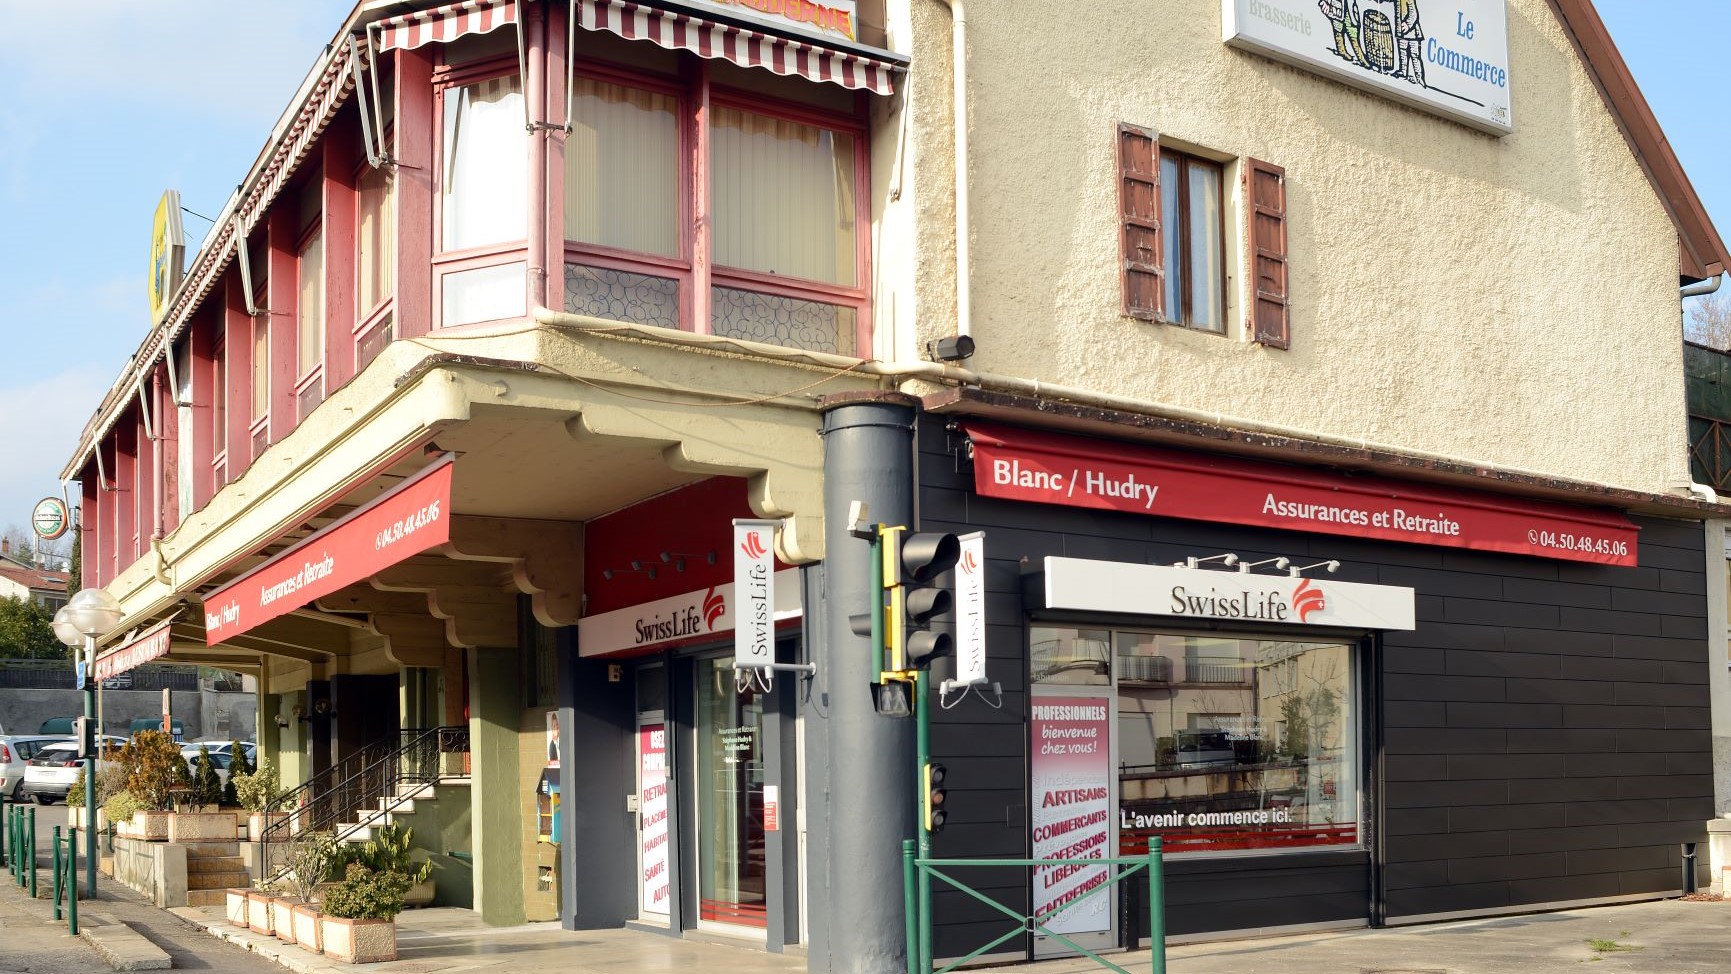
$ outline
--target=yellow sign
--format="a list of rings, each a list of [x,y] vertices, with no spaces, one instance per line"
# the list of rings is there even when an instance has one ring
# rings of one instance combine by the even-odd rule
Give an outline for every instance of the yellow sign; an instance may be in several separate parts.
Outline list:
[[[151,319],[153,323],[159,321],[180,284],[184,269],[185,244],[180,215],[181,208],[178,193],[168,189],[162,196],[154,215],[150,262],[149,289]]]

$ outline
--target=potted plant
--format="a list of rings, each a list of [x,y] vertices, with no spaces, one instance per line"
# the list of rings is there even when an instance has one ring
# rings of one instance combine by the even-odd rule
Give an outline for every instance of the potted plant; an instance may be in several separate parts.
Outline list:
[[[374,828],[373,838],[357,846],[350,847],[344,862],[357,862],[373,872],[392,872],[401,874],[408,879],[410,886],[404,896],[405,907],[421,907],[431,904],[436,894],[436,885],[431,878],[432,866],[431,861],[414,862],[411,852],[414,828],[392,823]]]
[[[278,769],[271,758],[261,756],[256,766],[242,772],[231,770],[231,780],[234,784],[236,795],[242,807],[248,811],[247,825],[249,838],[253,841],[260,841],[268,828],[286,818],[287,813],[282,811],[286,798],[282,793]]]
[[[372,963],[394,960],[396,956],[396,936],[395,917],[403,908],[403,894],[409,886],[409,878],[399,873],[371,871],[358,863],[350,863],[343,879],[326,892],[323,904],[324,914],[320,922],[324,954],[344,963]]]
[[[138,808],[133,817],[128,832],[132,837],[153,840],[169,839],[169,807],[174,790],[186,786],[190,778],[185,761],[181,758],[179,748],[167,733],[147,730],[139,732],[117,755],[116,759],[126,770],[126,790],[133,796]]]
[[[278,891],[274,882],[269,879],[259,879],[247,894],[248,903],[247,914],[248,926],[254,932],[268,936],[274,934],[272,903]]]
[[[254,770],[241,743],[231,740],[229,752],[230,756],[229,773],[227,780],[223,783],[220,803],[224,807],[232,808],[241,806],[238,794],[238,777],[251,774]]]
[[[209,813],[217,811],[220,807],[223,790],[223,784],[207,746],[201,745],[193,763],[191,778],[191,791],[183,809],[190,812]]]
[[[319,918],[321,914],[313,902],[316,888],[329,872],[335,854],[333,838],[327,833],[303,833],[295,838],[289,849],[285,877],[292,895],[276,899],[277,908],[287,912],[278,914],[276,921],[278,938],[316,952],[322,949]]]

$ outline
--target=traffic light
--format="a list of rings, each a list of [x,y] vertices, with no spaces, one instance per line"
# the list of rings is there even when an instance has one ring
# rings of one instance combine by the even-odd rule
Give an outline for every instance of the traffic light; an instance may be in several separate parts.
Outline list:
[[[921,802],[922,816],[922,826],[927,833],[939,832],[944,826],[947,816],[945,808],[946,792],[943,786],[947,773],[943,765],[929,762],[923,765]]]
[[[95,751],[92,731],[94,723],[87,717],[78,717],[73,720],[74,741],[76,746],[75,756],[80,759],[85,759],[94,755]]]
[[[959,540],[954,534],[918,533],[904,536],[905,527],[883,528],[883,583],[888,595],[884,631],[888,669],[899,671],[926,669],[934,658],[953,652],[953,637],[930,629],[935,617],[951,611],[954,597],[949,590],[929,583],[952,568],[960,556]]]

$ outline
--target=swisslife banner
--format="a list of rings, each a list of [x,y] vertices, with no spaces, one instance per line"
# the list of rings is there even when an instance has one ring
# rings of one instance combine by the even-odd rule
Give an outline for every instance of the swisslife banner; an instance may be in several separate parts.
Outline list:
[[[1638,527],[1620,513],[1368,476],[1347,476],[1269,463],[967,421],[963,423],[973,449],[975,490],[982,496],[1218,522],[1633,567],[1637,564]]]
[[[736,624],[735,584],[726,583],[579,619],[578,649],[581,657],[601,656],[692,642],[734,631]],[[801,617],[802,611],[798,568],[786,568],[774,574],[774,619],[777,623]]]
[[[1512,133],[1510,65],[1505,0],[1223,0],[1224,42],[1256,52],[1497,135]]]
[[[1110,749],[1112,719],[1110,698],[1039,696],[1033,699],[1031,729],[1032,859],[1102,859],[1115,854],[1112,832],[1115,778]],[[1034,869],[1033,911],[1036,916],[1063,909],[1043,924],[1055,933],[1067,934],[1108,931],[1112,924],[1112,892],[1105,890],[1085,895],[1110,881],[1109,867],[1068,864]]]
[[[1147,614],[1248,622],[1391,630],[1415,630],[1415,592],[1411,588],[1336,581],[1329,579],[1052,557],[1044,559],[1044,608],[1110,613]]]
[[[215,645],[363,579],[398,562],[448,541],[453,457],[448,454],[388,492],[320,530],[260,566],[204,596],[206,645]]]
[[[777,521],[757,519],[735,519],[733,523],[734,591],[738,603],[734,622],[735,667],[758,666],[774,662],[774,612],[776,593],[773,545]]]

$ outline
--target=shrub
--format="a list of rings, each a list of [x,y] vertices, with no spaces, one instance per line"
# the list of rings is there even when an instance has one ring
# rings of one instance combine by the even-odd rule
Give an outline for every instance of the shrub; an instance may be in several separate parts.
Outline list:
[[[219,804],[222,798],[223,784],[207,746],[201,746],[194,762],[194,770],[192,775],[190,800],[192,804],[206,806]]]
[[[145,810],[167,809],[173,788],[189,783],[190,774],[177,746],[169,735],[160,731],[148,730],[138,732],[116,757],[127,770],[126,788]]]
[[[348,866],[343,880],[326,892],[321,908],[324,913],[336,918],[391,920],[403,910],[403,898],[410,885],[408,877],[396,872],[375,872],[355,863]]]
[[[273,761],[268,757],[260,757],[256,767],[245,775],[231,770],[231,779],[234,783],[237,796],[242,807],[255,814],[281,810],[286,804],[286,799],[282,792],[279,773]]]
[[[103,761],[98,763],[96,779],[97,800],[99,807],[103,807],[109,797],[124,790],[126,781],[126,769],[117,763]],[[85,795],[85,783],[84,771],[82,766],[78,771],[68,793],[66,803],[68,807],[83,808]]]
[[[231,740],[230,745],[230,756],[229,775],[223,786],[221,804],[232,807],[240,804],[237,788],[237,775],[251,774],[252,767],[240,742]]]
[[[106,813],[110,823],[116,823],[130,821],[135,813],[143,807],[130,793],[123,790],[114,794],[101,806]]]
[[[403,875],[412,886],[426,881],[431,877],[432,867],[431,861],[413,862],[411,855],[413,828],[392,823],[376,827],[373,831],[375,837],[363,843],[338,845],[331,871],[333,880],[341,878],[350,864],[357,864],[371,872],[391,872]]]
[[[319,883],[325,880],[336,853],[334,838],[327,832],[302,832],[297,835],[290,846],[284,877],[294,895],[306,901],[312,900]]]

